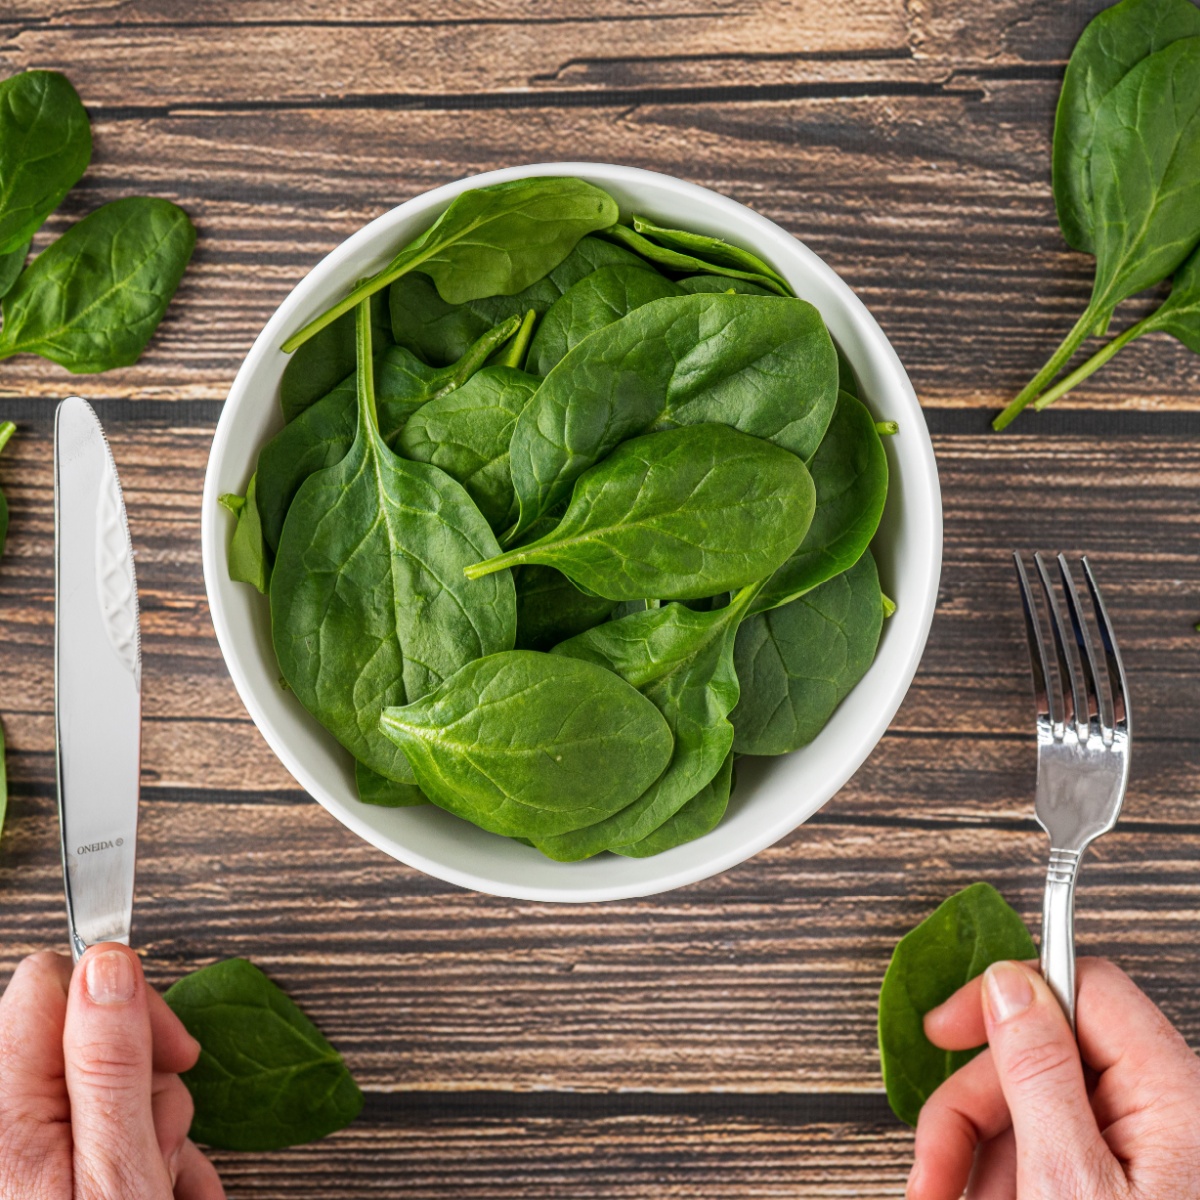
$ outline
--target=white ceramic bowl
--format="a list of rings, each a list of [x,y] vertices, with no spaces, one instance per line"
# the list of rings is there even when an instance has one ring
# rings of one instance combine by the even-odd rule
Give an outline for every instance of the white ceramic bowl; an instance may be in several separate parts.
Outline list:
[[[925,645],[937,597],[942,545],[941,503],[933,451],[918,401],[897,356],[871,315],[846,284],[809,249],[767,219],[731,199],[672,177],[628,167],[589,163],[557,163],[508,168],[457,181],[403,203],[354,234],[317,265],[284,301],[255,342],[236,377],[216,430],[205,481],[202,524],[203,570],[217,638],[238,692],[263,737],[301,786],[350,829],[402,862],[452,883],[500,896],[567,902],[611,900],[656,893],[709,877],[748,858],[797,828],[841,788],[880,740],[912,681]],[[885,439],[891,470],[890,493],[875,547],[884,589],[899,606],[886,623],[875,663],[812,744],[784,757],[742,761],[728,814],[712,835],[643,860],[604,855],[579,863],[559,864],[516,842],[490,834],[433,807],[385,809],[357,802],[350,758],[280,684],[271,644],[267,602],[246,585],[230,582],[225,565],[231,518],[216,503],[219,493],[243,491],[263,442],[281,426],[277,392],[287,357],[278,349],[286,336],[323,310],[356,280],[377,270],[465,190],[535,175],[575,176],[600,185],[616,198],[625,217],[634,211],[670,225],[723,236],[756,252],[783,273],[799,296],[815,304],[855,369],[865,399],[878,418],[898,420],[901,433]]]

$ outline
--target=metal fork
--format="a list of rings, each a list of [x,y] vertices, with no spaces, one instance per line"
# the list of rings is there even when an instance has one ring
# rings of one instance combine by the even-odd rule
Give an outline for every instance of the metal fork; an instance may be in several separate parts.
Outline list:
[[[1041,553],[1033,556],[1046,605],[1054,649],[1053,662],[1048,655],[1036,598],[1020,553],[1014,552],[1026,623],[1037,713],[1038,759],[1035,809],[1037,820],[1050,837],[1051,847],[1044,899],[1040,960],[1041,971],[1075,1029],[1074,895],[1081,857],[1091,841],[1116,825],[1129,775],[1131,730],[1124,667],[1098,586],[1085,556],[1081,562],[1104,655],[1102,671],[1071,571],[1063,555],[1056,556],[1070,624],[1069,635],[1051,577]]]

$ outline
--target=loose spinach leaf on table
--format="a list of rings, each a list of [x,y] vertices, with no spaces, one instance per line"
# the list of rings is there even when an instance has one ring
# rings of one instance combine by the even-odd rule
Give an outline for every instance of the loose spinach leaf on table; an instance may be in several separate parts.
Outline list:
[[[723,267],[733,267],[771,280],[771,289],[786,295],[795,295],[788,282],[772,267],[756,255],[721,238],[662,226],[646,218],[634,215],[632,219],[635,231],[666,247],[688,254],[702,256],[706,261],[718,263]]]
[[[355,761],[356,790],[360,802],[382,807],[410,807],[429,803],[428,799],[415,784],[390,779],[373,771],[362,763]]]
[[[433,802],[491,832],[538,840],[600,821],[635,800],[665,768],[673,752],[671,731],[655,706],[619,676],[592,663],[529,651],[511,651],[471,661],[435,691],[407,707],[389,707],[383,713],[382,726],[408,756],[422,790]]]
[[[27,242],[11,252],[0,256],[0,299],[9,292],[19,276],[26,262],[31,243]]]
[[[1026,960],[1037,956],[1036,946],[1020,917],[989,884],[978,882],[953,895],[898,942],[884,978],[879,998],[878,1031],[882,1070],[889,1102],[898,1118],[915,1126],[921,1107],[937,1087],[981,1050],[947,1051],[933,1045],[924,1035],[923,1016],[949,998],[963,985],[982,973],[992,963],[1004,960]]]
[[[638,841],[627,845],[611,847],[613,852],[624,857],[649,857],[704,836],[719,824],[727,809],[733,785],[734,752],[730,750],[714,778],[668,820]]]
[[[532,311],[543,315],[568,289],[591,272],[605,266],[623,264],[653,272],[653,268],[631,252],[594,236],[583,237],[567,257],[545,276],[514,295],[491,296],[453,305],[442,299],[430,277],[417,271],[403,276],[391,285],[389,296],[392,330],[395,340],[431,364],[442,365],[459,359],[470,344],[487,330],[513,316]]]
[[[396,449],[413,461],[432,463],[460,482],[495,531],[506,529],[516,520],[516,500],[509,469],[509,447],[515,421],[538,387],[541,380],[520,370],[501,366],[486,366],[461,387],[424,405],[404,426]]]
[[[257,475],[252,475],[244,498],[234,494],[221,495],[218,502],[235,516],[235,526],[229,545],[227,560],[229,575],[232,581],[249,583],[264,595],[268,589],[271,571],[269,555],[265,544],[257,499]]]
[[[511,647],[515,636],[515,602],[511,576],[488,580],[484,589],[464,579],[464,567],[499,549],[489,527],[461,486],[434,467],[397,458],[380,436],[375,407],[368,304],[361,305],[358,318],[357,433],[343,461],[311,475],[299,489],[284,523],[270,585],[273,642],[282,674],[299,702],[359,760],[379,774],[404,781],[411,775],[400,749],[378,727],[382,709],[423,696],[472,659]]]
[[[581,342],[555,366],[516,423],[511,446],[511,471],[520,506],[520,521],[505,544],[528,528],[536,518],[567,497],[575,480],[625,440],[651,431],[716,422],[771,441],[807,460],[817,449],[832,416],[837,394],[837,362],[833,344],[818,312],[802,300],[725,294],[701,294],[661,299],[642,306]]]
[[[727,717],[738,701],[738,682],[734,664],[734,645],[739,624],[748,611],[760,584],[742,589],[725,608],[702,614],[676,603],[636,613],[596,627],[557,646],[553,653],[592,661],[612,671],[641,692],[662,713],[674,738],[674,752],[665,770],[636,801],[601,822],[555,837],[539,840],[536,845],[546,856],[562,861],[576,861],[616,847],[638,842],[668,821],[717,775],[730,752],[734,730]]]
[[[20,73],[0,82],[0,256],[28,247],[28,242],[83,174],[90,159],[92,145],[89,119],[77,93],[66,77],[56,72],[39,70]]]
[[[784,604],[848,569],[857,561],[877,531],[887,496],[888,480],[887,458],[872,414],[857,400],[843,391],[823,441],[808,465],[816,489],[816,506],[812,521],[800,546],[767,582],[755,601],[753,611],[760,612]]]
[[[606,192],[580,179],[544,177],[521,179],[461,193],[429,229],[403,248],[384,269],[358,284],[343,299],[283,342],[283,350],[290,352],[366,298],[416,269],[431,277],[441,297],[451,305],[494,295],[509,295],[522,291],[562,262],[583,236],[614,224],[618,215],[617,204]]]
[[[788,753],[811,741],[823,728],[842,699],[864,675],[874,659],[883,621],[883,604],[875,563],[868,549],[853,567],[786,605],[748,617],[739,628],[734,657],[740,686],[740,699],[730,718],[735,730],[733,748],[737,754],[776,755]]]
[[[566,512],[556,528],[544,537],[468,568],[468,578],[479,579],[506,568],[534,562],[554,567],[583,588],[612,600],[633,600],[648,597],[699,598],[745,586],[769,576],[797,547],[812,520],[816,490],[802,461],[781,447],[723,425],[701,424],[648,435],[622,443],[612,454],[579,478]]]
[[[250,962],[236,958],[210,965],[182,978],[165,992],[164,1000],[202,1048],[197,1065],[182,1076],[196,1106],[190,1134],[196,1140],[221,1149],[262,1152],[314,1141],[347,1126],[360,1112],[364,1098],[338,1053],[292,1000]]]
[[[0,360],[20,353],[37,353],[77,373],[97,372],[135,363],[160,322],[190,259],[197,233],[184,211],[166,200],[134,196],[109,203],[75,224],[36,257],[3,300],[3,327],[0,331]]]

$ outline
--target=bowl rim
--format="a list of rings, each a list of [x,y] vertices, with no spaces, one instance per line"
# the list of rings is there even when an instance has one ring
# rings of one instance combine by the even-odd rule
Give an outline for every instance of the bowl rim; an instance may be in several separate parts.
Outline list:
[[[526,164],[475,174],[422,192],[373,219],[335,247],[296,283],[256,338],[234,378],[216,428],[206,467],[201,514],[202,565],[210,612],[219,648],[240,699],[262,737],[298,785],[350,830],[398,861],[448,883],[500,897],[547,902],[578,903],[622,900],[656,894],[715,876],[753,857],[800,826],[837,794],[875,749],[906,696],[925,649],[937,599],[942,557],[942,503],[933,448],[917,396],[895,350],[858,295],[808,246],[769,219],[717,191],[662,173],[624,165],[581,161]],[[865,345],[889,376],[889,402],[900,404],[902,429],[914,437],[920,470],[904,487],[919,490],[925,538],[920,566],[921,601],[904,658],[887,682],[870,722],[860,728],[857,752],[846,756],[832,775],[834,781],[784,815],[734,843],[716,844],[707,859],[634,883],[541,886],[492,879],[412,849],[372,826],[313,777],[258,701],[235,644],[235,634],[217,581],[225,566],[225,524],[218,519],[218,469],[231,443],[235,410],[253,398],[249,386],[261,361],[293,327],[320,310],[313,302],[333,285],[325,281],[382,234],[416,216],[439,211],[464,190],[545,174],[573,176],[619,187],[649,184],[756,229],[756,252],[767,245],[801,263],[807,275],[837,293],[860,343]],[[838,708],[846,704],[866,680],[864,676]],[[639,862],[663,861],[669,852]]]

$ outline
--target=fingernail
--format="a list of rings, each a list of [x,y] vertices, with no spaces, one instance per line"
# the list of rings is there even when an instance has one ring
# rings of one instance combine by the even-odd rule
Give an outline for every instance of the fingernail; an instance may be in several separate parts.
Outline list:
[[[997,1022],[1002,1023],[1024,1012],[1033,1003],[1034,993],[1026,972],[1021,967],[1009,962],[999,962],[991,965],[986,971],[985,980],[989,1008],[993,1017]]]
[[[921,1166],[920,1159],[914,1162],[906,1184],[906,1197],[911,1197],[915,1195],[920,1182],[921,1172]]]
[[[93,1002],[103,1005],[124,1003],[132,999],[137,984],[132,965],[127,956],[119,951],[111,950],[97,954],[89,958],[85,966],[85,982],[87,993]]]

